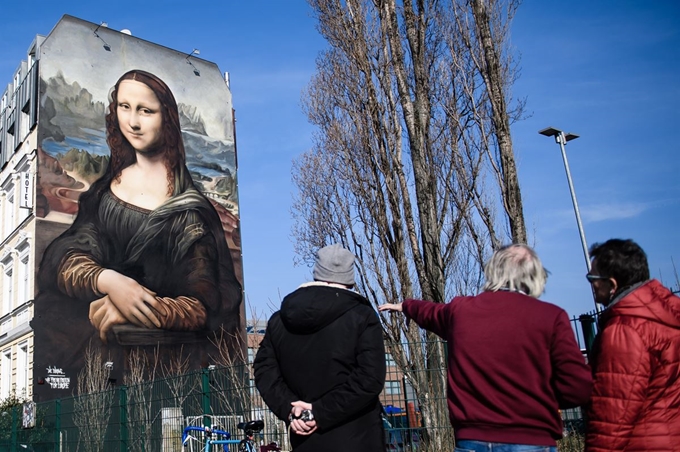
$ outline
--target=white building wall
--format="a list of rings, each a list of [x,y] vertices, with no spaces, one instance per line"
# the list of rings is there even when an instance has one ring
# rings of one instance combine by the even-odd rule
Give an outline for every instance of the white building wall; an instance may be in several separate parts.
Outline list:
[[[13,394],[24,399],[30,399],[32,392],[32,358],[33,348],[32,331],[29,323],[33,315],[34,282],[36,265],[33,244],[35,225],[33,209],[20,208],[22,173],[28,173],[32,182],[32,192],[35,188],[37,136],[35,99],[31,98],[35,92],[32,79],[37,68],[34,58],[29,55],[28,62],[22,62],[4,92],[0,92],[0,157],[2,168],[0,172],[0,247],[0,352],[0,401]],[[30,195],[35,200],[35,192]]]

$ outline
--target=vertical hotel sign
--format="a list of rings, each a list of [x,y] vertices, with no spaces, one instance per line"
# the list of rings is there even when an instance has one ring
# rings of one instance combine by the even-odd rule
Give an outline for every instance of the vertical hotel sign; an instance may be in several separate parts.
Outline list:
[[[33,206],[33,198],[32,181],[31,174],[29,170],[21,172],[21,176],[20,205],[21,208],[26,208],[31,209]]]

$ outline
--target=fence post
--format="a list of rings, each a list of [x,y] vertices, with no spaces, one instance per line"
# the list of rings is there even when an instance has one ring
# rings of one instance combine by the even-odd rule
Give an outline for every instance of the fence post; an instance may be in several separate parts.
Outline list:
[[[407,378],[406,374],[402,374],[402,383],[404,398],[404,409],[406,412],[406,426],[408,430],[412,427],[410,424],[408,406],[409,400],[408,402],[408,397]]]
[[[210,387],[209,374],[210,370],[206,368],[202,368],[202,399],[203,421],[205,427],[211,427],[211,418],[209,417],[210,409]]]
[[[18,450],[17,445],[17,432],[19,416],[17,414],[22,405],[17,405],[19,406],[14,406],[10,408],[11,412],[11,423],[10,446],[10,450],[14,451]]]
[[[127,450],[128,431],[127,424],[127,387],[122,385],[119,389],[120,423],[120,452],[126,452]]]
[[[582,331],[584,339],[586,352],[587,357],[590,359],[592,346],[595,336],[595,316],[588,314],[583,314],[579,316],[579,321],[581,324]]]
[[[59,452],[61,448],[61,399],[55,399],[55,420],[54,443],[54,448],[55,452]]]

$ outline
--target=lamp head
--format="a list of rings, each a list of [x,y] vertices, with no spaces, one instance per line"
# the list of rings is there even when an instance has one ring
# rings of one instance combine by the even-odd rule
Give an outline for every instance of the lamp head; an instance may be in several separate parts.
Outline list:
[[[580,136],[573,133],[565,133],[561,130],[557,129],[553,127],[547,127],[547,128],[540,130],[539,134],[550,137],[554,137],[556,142],[559,143],[565,144],[570,141],[579,137]]]
[[[550,137],[558,135],[563,132],[562,131],[553,127],[548,127],[539,131],[539,134]]]

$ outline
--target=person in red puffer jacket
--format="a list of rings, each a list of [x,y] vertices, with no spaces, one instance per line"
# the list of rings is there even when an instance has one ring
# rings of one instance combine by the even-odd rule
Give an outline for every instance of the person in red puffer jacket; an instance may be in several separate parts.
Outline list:
[[[586,451],[598,452],[611,451],[680,451],[680,299],[658,281],[650,278],[647,258],[641,247],[631,240],[612,239],[602,244],[596,244],[591,248],[592,268],[587,278],[591,282],[596,301],[608,307],[600,316],[600,331],[594,343],[591,361],[594,378],[593,394],[587,413]]]

